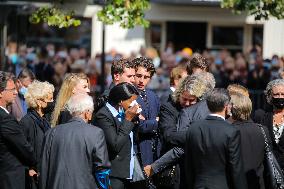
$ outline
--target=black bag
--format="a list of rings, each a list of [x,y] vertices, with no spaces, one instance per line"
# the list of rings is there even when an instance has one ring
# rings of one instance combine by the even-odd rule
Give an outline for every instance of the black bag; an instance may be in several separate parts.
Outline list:
[[[134,161],[134,167],[133,178],[133,182],[136,182],[140,183],[140,186],[144,185],[144,188],[151,189],[156,189],[156,186],[152,183],[151,179],[147,176],[144,170],[141,165],[142,165],[142,161],[141,157],[140,148],[138,144],[137,147],[138,153],[136,153]],[[136,165],[136,169],[135,167]]]
[[[157,188],[164,188],[162,189],[169,188],[173,188],[174,184],[175,186],[176,180],[177,171],[177,167],[178,166],[174,165],[166,168],[160,172],[155,175],[154,176],[154,184],[155,184]]]
[[[269,145],[267,137],[265,132],[262,126],[260,125],[259,125],[265,140],[265,158],[264,163],[266,171],[266,176],[267,178],[271,189],[284,189],[284,176],[282,170],[277,161]]]

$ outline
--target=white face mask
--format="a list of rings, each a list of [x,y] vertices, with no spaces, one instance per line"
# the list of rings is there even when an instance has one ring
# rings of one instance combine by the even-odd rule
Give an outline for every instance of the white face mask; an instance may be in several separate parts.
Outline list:
[[[23,95],[24,97],[27,92],[29,90],[25,87],[21,87],[19,91],[19,93]]]

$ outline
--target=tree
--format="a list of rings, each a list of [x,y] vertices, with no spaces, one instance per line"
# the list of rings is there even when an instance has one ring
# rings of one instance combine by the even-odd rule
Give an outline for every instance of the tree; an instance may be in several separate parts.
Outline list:
[[[149,21],[148,21],[144,18],[146,10],[150,9],[150,5],[149,0],[106,0],[106,4],[101,11],[98,12],[98,16],[99,20],[107,24],[119,23],[121,27],[126,28],[132,28],[136,25],[140,25],[144,27],[148,27],[149,25]]]
[[[126,28],[132,28],[137,25],[140,25],[144,27],[149,27],[149,22],[144,18],[145,14],[144,12],[150,8],[149,0],[104,0],[105,3],[102,10],[97,13],[99,20],[106,24],[110,24],[119,23],[121,27]],[[54,0],[53,4],[50,6],[41,7],[36,10],[30,17],[30,22],[36,24],[41,22],[45,22],[50,26],[56,26],[60,28],[65,27],[76,26],[80,25],[80,20],[74,18],[74,11],[65,11],[61,8],[64,3],[69,0]]]
[[[73,17],[74,15],[74,11],[65,11],[57,6],[58,5],[53,5],[50,7],[46,6],[38,8],[29,18],[29,21],[34,24],[37,24],[41,22],[47,23],[50,26],[56,26],[60,28],[74,26],[79,26],[81,23],[81,21]]]
[[[283,19],[284,17],[284,1],[282,0],[222,0],[221,5],[222,8],[228,8],[233,10],[233,12],[238,13],[245,11],[248,12],[249,15],[253,15],[254,16],[256,20],[264,19],[266,20],[271,16],[275,17],[278,19]]]

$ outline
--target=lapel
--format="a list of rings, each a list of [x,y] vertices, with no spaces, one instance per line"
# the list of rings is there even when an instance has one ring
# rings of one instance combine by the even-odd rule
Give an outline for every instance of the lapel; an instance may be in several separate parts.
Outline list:
[[[272,140],[272,142],[276,144],[275,139],[274,133],[273,130],[273,112],[268,112],[264,115],[263,119],[263,123],[267,128],[269,130],[269,134]],[[281,135],[280,139],[281,141],[283,137],[283,133],[282,136]]]
[[[140,104],[142,109],[142,115],[145,116],[146,120],[148,118],[148,114],[149,110],[148,111],[149,106],[148,108],[146,104],[140,95],[139,96],[137,99],[138,104]],[[147,100],[149,104],[149,97],[146,89]]]
[[[108,117],[112,119],[115,125],[116,129],[117,133],[119,128],[121,124],[121,123],[118,119],[118,118],[113,116],[110,110],[105,106],[106,113],[108,114]]]

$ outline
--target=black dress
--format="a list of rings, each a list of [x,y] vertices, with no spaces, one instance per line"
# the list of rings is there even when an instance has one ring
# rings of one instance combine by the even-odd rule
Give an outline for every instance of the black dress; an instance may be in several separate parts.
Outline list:
[[[264,183],[263,174],[264,168],[263,164],[265,151],[265,146],[264,137],[258,125],[251,120],[247,120],[249,121],[237,121],[232,124],[237,127],[240,131],[241,139],[241,149],[244,168],[247,180],[247,184],[249,189],[264,189]]]

